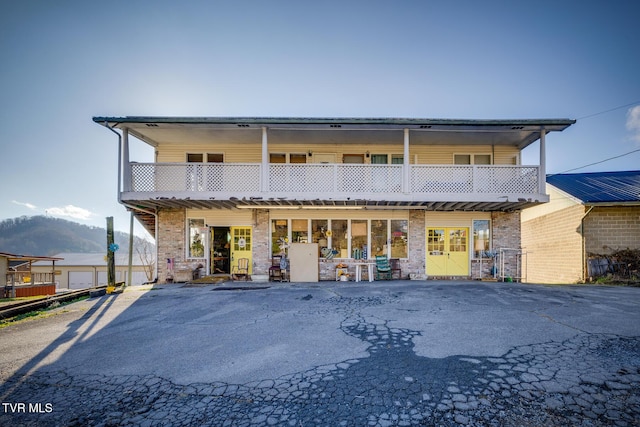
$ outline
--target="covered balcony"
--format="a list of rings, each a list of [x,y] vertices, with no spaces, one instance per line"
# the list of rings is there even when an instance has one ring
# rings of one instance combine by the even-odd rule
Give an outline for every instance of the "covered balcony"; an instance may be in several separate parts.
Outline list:
[[[540,192],[540,172],[538,166],[481,165],[400,165],[342,164],[269,164],[265,174],[261,163],[211,163],[207,164],[181,163],[132,163],[130,186],[122,194],[122,200],[145,208],[164,207],[198,207],[241,208],[279,206],[290,207],[323,206],[356,206],[410,208],[420,208],[434,210],[511,210],[546,201],[548,197]]]
[[[106,127],[119,137],[118,188],[119,201],[132,210],[151,233],[158,209],[169,208],[223,209],[248,208],[300,208],[345,207],[365,209],[397,209],[509,211],[548,201],[545,191],[546,158],[544,137],[550,132],[561,132],[576,121],[568,119],[494,120],[384,118],[210,117],[93,117],[95,122]],[[134,163],[129,158],[129,135],[155,148],[155,163]],[[532,166],[521,166],[519,152],[539,140],[539,164]],[[490,162],[470,162],[461,165],[453,158],[457,153],[464,154],[483,152]],[[271,154],[287,152],[301,156],[306,161],[281,163],[271,161]],[[213,153],[213,160],[190,161],[187,153]],[[375,152],[388,154],[400,162],[372,162]],[[370,157],[369,161],[347,161],[346,157],[356,155]],[[336,153],[342,153],[342,163]]]

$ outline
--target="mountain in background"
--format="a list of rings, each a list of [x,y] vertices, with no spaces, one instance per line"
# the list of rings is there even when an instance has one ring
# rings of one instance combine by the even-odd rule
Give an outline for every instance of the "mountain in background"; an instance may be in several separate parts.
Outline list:
[[[64,252],[93,253],[107,253],[106,228],[93,227],[57,218],[42,216],[36,216],[30,217],[24,216],[17,218],[0,221],[0,252],[25,255],[42,256],[51,256]],[[114,242],[119,245],[121,251],[128,252],[129,233],[114,231]],[[134,249],[151,245],[148,241],[134,236]]]

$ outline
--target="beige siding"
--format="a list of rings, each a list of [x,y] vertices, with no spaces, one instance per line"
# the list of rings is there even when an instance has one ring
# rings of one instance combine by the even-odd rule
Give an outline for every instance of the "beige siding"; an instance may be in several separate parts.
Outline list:
[[[579,200],[578,200],[548,184],[546,186],[546,191],[550,198],[549,202],[541,204],[531,208],[525,209],[522,212],[522,221],[528,221],[532,219],[571,207],[582,204]]]
[[[208,145],[186,145],[182,144],[170,145],[163,145],[158,151],[157,162],[161,163],[170,162],[186,162],[186,153],[201,153],[205,155],[208,153],[219,153],[223,154],[225,163],[259,163],[261,160],[261,148],[260,144],[225,144],[217,143]]]
[[[482,220],[480,219],[491,220],[491,212],[429,212],[431,211],[425,213],[425,219],[426,227],[470,227],[470,233],[473,225],[473,220]]]
[[[551,212],[522,222],[522,246],[527,255],[527,266],[526,271],[527,281],[531,283],[575,283],[583,280],[582,239],[580,230],[582,217],[585,211],[584,205],[575,205]]]
[[[320,209],[296,209],[292,210],[284,209],[271,209],[268,216],[273,219],[363,219],[409,219],[409,214],[407,210],[392,210],[350,209],[342,210]]]
[[[585,218],[584,222],[585,248],[587,253],[600,254],[609,254],[617,250],[628,249],[640,249],[640,206],[628,206],[624,207],[594,207]]]
[[[205,220],[205,224],[209,226],[227,227],[234,226],[251,226],[255,222],[253,218],[253,213],[251,209],[238,209],[234,210],[222,209],[187,209],[186,214],[187,219],[198,219],[202,218]]]
[[[261,163],[261,143],[255,143],[237,144],[213,143],[208,145],[196,144],[187,145],[183,144],[164,145],[158,149],[156,161],[160,163],[169,162],[186,162],[186,153],[223,153],[225,163]],[[415,145],[410,147],[410,158],[412,163],[416,158],[418,164],[452,164],[454,154],[491,154],[494,164],[513,164],[514,158],[518,157],[519,151],[512,147],[473,146],[462,145],[456,146],[434,145]],[[337,162],[341,163],[343,154],[372,154],[403,155],[403,148],[402,144],[344,144],[338,143],[316,144],[307,144],[303,143],[295,144],[274,143],[268,145],[269,153],[312,153],[312,158],[308,158],[308,162],[313,162],[313,153],[335,153]],[[365,158],[365,163],[369,163],[369,158]]]

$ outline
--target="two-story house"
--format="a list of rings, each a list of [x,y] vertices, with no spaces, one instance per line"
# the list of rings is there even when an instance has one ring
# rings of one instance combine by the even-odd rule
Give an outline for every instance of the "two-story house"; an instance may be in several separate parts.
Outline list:
[[[488,274],[489,264],[479,262],[486,252],[500,248],[520,248],[520,210],[550,200],[545,193],[545,153],[547,133],[564,130],[576,121],[567,119],[518,120],[475,120],[366,118],[158,117],[93,117],[94,121],[119,135],[118,189],[119,201],[130,209],[156,239],[159,280],[202,263],[207,273],[230,272],[239,258],[250,258],[251,274],[267,274],[273,255],[282,252],[282,242],[318,243],[320,280],[334,280],[336,265],[383,255],[399,261],[403,275],[469,278]],[[155,148],[154,163],[131,162],[129,156],[130,137],[134,137]],[[539,140],[539,164],[521,165],[521,150]]]

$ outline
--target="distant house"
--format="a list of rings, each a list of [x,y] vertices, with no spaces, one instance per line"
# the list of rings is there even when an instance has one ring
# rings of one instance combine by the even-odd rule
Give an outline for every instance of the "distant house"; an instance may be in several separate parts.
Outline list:
[[[570,283],[583,282],[593,273],[589,271],[589,256],[606,255],[618,250],[627,249],[640,249],[640,171],[625,171],[621,172],[609,172],[552,175],[547,177],[547,190],[551,202],[523,210],[521,217],[522,225],[522,246],[526,256],[526,278],[528,282],[547,283]]]
[[[205,273],[231,273],[247,262],[249,274],[265,276],[289,242],[314,246],[319,280],[335,280],[337,266],[346,264],[351,273],[380,256],[397,262],[400,277],[465,278],[489,275],[490,263],[481,261],[484,253],[495,248],[520,248],[520,212],[524,208],[549,201],[545,193],[546,135],[561,132],[576,121],[565,119],[521,120],[477,120],[385,118],[141,117],[94,117],[95,123],[117,130],[122,155],[117,166],[119,201],[136,216],[156,239],[159,281],[190,279],[193,265],[203,264]],[[130,136],[151,146],[155,153],[154,163],[137,163],[129,160]],[[521,150],[539,140],[539,164],[521,165]],[[302,265],[291,262],[292,273]]]
[[[55,256],[65,259],[56,263],[56,274],[55,279],[58,289],[80,289],[93,287],[107,284],[107,263],[105,253],[62,253]],[[115,252],[116,275],[115,280],[118,282],[127,281],[128,269],[128,253],[123,253]],[[134,255],[132,261],[132,285],[138,285],[149,281],[144,266],[139,257]],[[44,271],[48,268],[45,263],[35,262],[32,266],[32,271]]]

